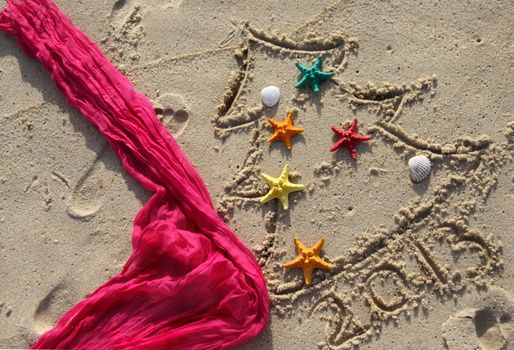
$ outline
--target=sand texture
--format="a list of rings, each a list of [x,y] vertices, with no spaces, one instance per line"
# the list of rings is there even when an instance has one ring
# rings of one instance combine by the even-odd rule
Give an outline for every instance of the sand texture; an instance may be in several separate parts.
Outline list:
[[[267,278],[271,301],[271,320],[265,333],[239,349],[514,349],[514,105],[512,1],[287,1],[122,0],[56,1],[63,11],[98,44],[121,71],[154,102],[159,118],[175,137],[208,186],[219,213],[254,252]],[[67,103],[38,62],[25,56],[11,37],[0,35],[0,348],[27,348],[65,312],[120,270],[129,256],[132,219],[150,195],[125,172],[102,136]],[[292,239],[297,236],[308,247],[324,236],[323,259],[335,266],[331,271],[315,270],[311,286],[305,286],[302,270],[284,270],[281,265],[297,256]],[[304,191],[291,194],[287,212],[276,199],[263,205],[258,200],[269,191],[261,172],[277,177],[286,163],[291,167],[290,181],[306,185]],[[310,66],[318,55],[324,55],[323,70],[335,72],[334,78],[322,83],[320,93],[293,88],[300,75],[293,62]],[[334,153],[328,151],[336,140],[330,126],[346,127],[357,117],[359,133],[373,136],[371,141],[359,144],[355,161],[344,149]],[[295,125],[306,130],[294,138],[291,152],[281,142],[267,143],[272,130],[266,118],[282,120],[290,110],[296,110]],[[407,161],[414,155],[425,155],[433,162],[430,178],[416,185],[410,181]],[[269,84],[281,88],[281,101],[273,109],[262,106],[259,91]]]

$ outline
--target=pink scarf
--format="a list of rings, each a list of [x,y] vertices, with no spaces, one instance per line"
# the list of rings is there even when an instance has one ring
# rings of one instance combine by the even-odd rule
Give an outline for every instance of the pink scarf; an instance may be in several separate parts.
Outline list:
[[[254,256],[218,216],[213,206],[205,184],[165,128],[160,124],[148,99],[134,90],[129,80],[116,70],[95,44],[76,28],[51,0],[8,0],[8,7],[0,13],[0,29],[14,36],[25,53],[38,59],[50,73],[57,86],[66,96],[68,103],[76,107],[106,138],[128,173],[154,194],[135,217],[132,240],[133,251],[123,270],[62,316],[54,328],[41,336],[32,348],[123,349],[218,349],[239,345],[258,335],[266,327],[269,311],[269,301],[265,280]]]

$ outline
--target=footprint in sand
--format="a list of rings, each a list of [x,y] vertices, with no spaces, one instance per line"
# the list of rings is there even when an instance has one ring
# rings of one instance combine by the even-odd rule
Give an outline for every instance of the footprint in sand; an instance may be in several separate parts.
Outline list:
[[[73,189],[69,204],[67,210],[68,215],[74,218],[82,220],[89,220],[95,216],[102,204],[102,200],[105,193],[105,189],[104,176],[101,175],[105,173],[105,165],[102,159],[108,149],[108,145],[105,145],[100,151],[91,165],[79,180]]]
[[[99,152],[95,159],[73,188],[67,209],[67,214],[73,218],[86,221],[92,219],[101,208],[106,190],[105,174],[106,170],[104,158],[109,147],[107,143]],[[153,102],[157,116],[174,137],[179,137],[185,130],[189,122],[190,108],[186,101],[181,95],[169,93],[160,96],[157,100]]]
[[[1,303],[0,301],[0,316],[10,317],[10,316],[12,313],[12,307],[7,304],[7,303],[2,301]]]
[[[190,108],[187,102],[182,95],[167,93],[160,96],[153,102],[154,108],[158,118],[169,131],[176,138],[182,135],[189,123]]]
[[[59,317],[64,314],[67,310],[76,303],[79,298],[77,298],[76,291],[65,282],[61,282],[54,286],[50,291],[40,302],[34,314],[33,321],[33,327],[35,332],[39,335],[52,328]]]
[[[116,0],[113,5],[109,19],[110,25],[108,29],[108,33],[102,41],[107,52],[113,62],[131,65],[140,61],[144,52],[139,50],[139,46],[145,37],[149,37],[158,33],[162,33],[163,28],[162,23],[163,16],[171,16],[182,4],[184,0],[162,0],[152,1],[152,5],[144,3],[139,0]]]
[[[496,350],[509,349],[514,347],[514,298],[501,288],[495,287],[490,287],[489,291],[474,303],[478,307],[473,309],[464,309],[449,317],[447,321],[442,325],[443,335],[446,345],[449,350],[460,350],[473,349]]]

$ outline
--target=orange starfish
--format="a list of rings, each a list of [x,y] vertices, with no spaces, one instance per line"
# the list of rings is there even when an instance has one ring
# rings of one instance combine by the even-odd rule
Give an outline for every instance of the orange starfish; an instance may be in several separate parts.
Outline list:
[[[292,148],[292,142],[291,140],[294,135],[301,133],[305,130],[302,128],[295,127],[292,122],[294,112],[292,111],[288,113],[286,119],[282,122],[269,118],[268,120],[275,130],[274,134],[268,138],[269,143],[277,140],[281,140],[286,146],[289,150]]]
[[[316,268],[328,269],[329,270],[333,268],[332,264],[326,262],[319,257],[320,252],[324,243],[324,239],[322,237],[312,248],[306,248],[298,238],[294,238],[293,240],[298,252],[298,256],[293,260],[284,264],[283,267],[286,268],[302,268],[304,273],[305,281],[306,285],[310,285],[312,272]]]

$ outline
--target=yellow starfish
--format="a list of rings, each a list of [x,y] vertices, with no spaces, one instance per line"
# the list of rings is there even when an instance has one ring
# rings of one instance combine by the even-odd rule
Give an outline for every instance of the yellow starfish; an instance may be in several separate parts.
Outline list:
[[[263,173],[260,174],[266,182],[270,188],[269,192],[261,198],[260,202],[265,203],[275,198],[278,198],[282,204],[283,207],[286,211],[288,208],[288,197],[289,193],[302,190],[304,189],[304,185],[300,184],[296,184],[289,182],[289,166],[290,165],[286,164],[283,169],[279,177],[275,178]]]
[[[297,249],[298,256],[293,260],[288,262],[283,265],[284,268],[299,268],[303,269],[306,284],[310,286],[312,273],[315,268],[329,269],[328,270],[333,268],[332,264],[326,262],[319,257],[320,252],[324,243],[324,239],[322,237],[312,248],[306,248],[298,238],[293,239],[295,245]]]
[[[301,133],[305,130],[302,128],[295,127],[292,122],[293,116],[296,111],[292,111],[287,113],[287,117],[283,122],[279,121],[269,118],[268,120],[275,130],[273,135],[267,139],[270,143],[277,140],[281,140],[286,146],[290,150],[292,147],[292,137],[297,134]]]

